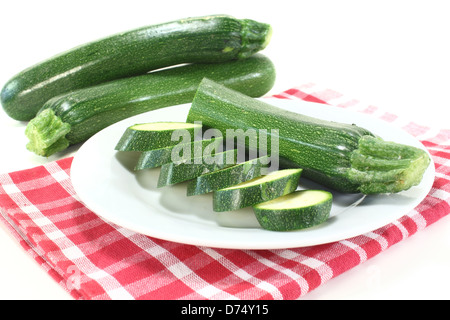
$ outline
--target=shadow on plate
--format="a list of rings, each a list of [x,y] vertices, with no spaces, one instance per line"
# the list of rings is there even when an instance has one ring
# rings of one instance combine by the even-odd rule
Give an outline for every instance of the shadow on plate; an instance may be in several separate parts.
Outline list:
[[[179,217],[191,219],[193,216],[201,221],[212,222],[222,227],[245,228],[254,228],[259,226],[251,208],[247,208],[239,210],[227,212],[217,212],[213,211],[213,193],[191,196],[186,195],[187,182],[161,188],[160,204]]]
[[[315,182],[305,178],[301,178],[299,185],[300,189],[313,189],[324,190],[332,193],[333,197],[333,204],[330,215],[330,218],[338,215],[356,206],[358,206],[364,203],[366,196],[362,194],[358,193],[350,194],[352,193],[342,193],[325,187]],[[331,223],[334,220],[330,220]]]
[[[115,156],[118,161],[124,168],[130,172],[135,172],[135,170],[134,169],[141,154],[141,152],[127,151],[116,151]]]

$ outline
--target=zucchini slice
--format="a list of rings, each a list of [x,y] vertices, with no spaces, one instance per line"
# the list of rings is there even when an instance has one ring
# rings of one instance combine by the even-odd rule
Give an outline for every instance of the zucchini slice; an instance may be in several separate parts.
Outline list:
[[[177,136],[188,139],[188,141],[192,141],[197,132],[201,130],[202,126],[197,123],[173,122],[155,122],[151,123],[146,123],[136,124],[127,128],[114,149],[121,151],[147,151],[177,145],[180,141],[172,138]]]
[[[253,207],[255,215],[262,228],[274,231],[286,231],[303,229],[318,225],[326,221],[329,217],[332,205],[332,195],[330,192],[321,190],[300,190],[272,200],[258,204]]]
[[[218,137],[216,138],[200,140],[184,144],[183,143],[166,147],[142,152],[139,157],[136,165],[135,170],[140,170],[159,167],[165,164],[173,162],[175,163],[186,162],[192,158],[206,154],[213,154],[217,152],[221,152],[223,149],[223,137]]]
[[[237,149],[234,149],[219,153],[214,154],[215,159],[211,162],[205,161],[203,157],[195,158],[188,162],[177,163],[171,162],[162,165],[158,181],[158,187],[163,187],[187,181],[198,177],[207,173],[216,171],[235,165],[237,158]]]
[[[262,175],[264,173],[264,169],[269,165],[269,156],[264,156],[258,158],[246,161],[227,168],[201,175],[194,179],[189,181],[187,187],[187,195],[189,196],[203,194],[235,185],[252,179]]]
[[[255,205],[259,203],[271,200],[290,193],[296,190],[297,188],[302,169],[286,169],[273,172],[269,174],[226,188],[215,191],[213,197],[213,210],[217,212],[229,211],[251,206]]]

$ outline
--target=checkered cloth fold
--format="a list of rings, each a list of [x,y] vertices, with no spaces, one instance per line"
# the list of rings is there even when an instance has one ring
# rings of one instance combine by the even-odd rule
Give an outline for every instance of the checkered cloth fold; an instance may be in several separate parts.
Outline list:
[[[450,211],[449,202],[450,182],[450,130],[436,130],[411,122],[405,122],[391,113],[346,97],[332,90],[320,88],[312,83],[284,91],[270,98],[299,99],[324,103],[361,112],[367,113],[401,127],[421,141],[427,147],[433,158],[436,168],[436,175],[433,187],[425,199],[413,210],[401,218],[381,228],[349,239],[321,245],[290,249],[268,250],[241,250],[200,247],[162,240],[142,235],[105,221],[85,207],[74,191],[70,178],[71,157],[29,169],[0,175],[0,218],[26,251],[63,287],[76,299],[295,299],[304,295],[335,277],[377,255],[447,215]]]

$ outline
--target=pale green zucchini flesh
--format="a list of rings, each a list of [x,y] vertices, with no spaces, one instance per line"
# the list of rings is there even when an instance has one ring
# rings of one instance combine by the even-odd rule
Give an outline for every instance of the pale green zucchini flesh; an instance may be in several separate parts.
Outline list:
[[[333,197],[330,192],[322,190],[299,190],[294,192],[269,201],[258,204],[253,207],[254,212],[257,219],[263,229],[275,231],[287,231],[304,229],[319,225],[328,220],[331,210]]]
[[[227,188],[216,190],[213,195],[213,210],[217,212],[230,211],[255,205],[259,203],[271,200],[290,193],[297,189],[302,169],[282,169]]]

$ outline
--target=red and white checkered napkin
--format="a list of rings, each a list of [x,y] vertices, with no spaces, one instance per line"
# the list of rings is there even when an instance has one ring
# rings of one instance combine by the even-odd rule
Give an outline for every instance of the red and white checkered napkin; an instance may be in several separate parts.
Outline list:
[[[358,265],[435,222],[450,212],[450,130],[438,131],[411,123],[404,123],[393,115],[343,96],[331,90],[322,90],[313,85],[303,85],[286,91],[271,98],[300,99],[325,103],[372,114],[398,125],[422,141],[432,155],[436,166],[436,178],[432,189],[424,201],[405,216],[377,230],[352,238],[328,244],[291,249],[275,250],[239,250],[199,247],[155,239],[104,221],[84,206],[73,190],[70,178],[70,169],[72,157],[27,170],[0,175],[0,200],[1,218],[24,248],[52,277],[78,299],[296,299],[344,272]]]

